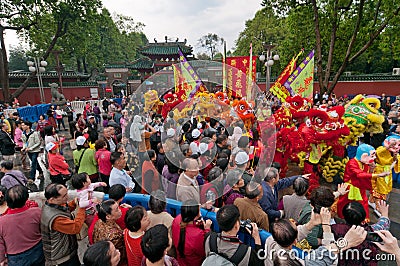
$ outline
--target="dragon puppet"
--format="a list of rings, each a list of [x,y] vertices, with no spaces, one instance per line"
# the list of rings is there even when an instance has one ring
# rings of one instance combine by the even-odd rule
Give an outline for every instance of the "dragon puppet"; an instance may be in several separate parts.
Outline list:
[[[163,103],[160,100],[158,96],[158,94],[156,90],[148,90],[144,95],[145,104],[144,111],[146,112],[153,111],[160,114]]]
[[[175,93],[171,92],[167,92],[163,97],[164,102],[161,113],[162,117],[165,119],[170,111],[176,107],[180,102],[182,102],[181,98]]]
[[[233,109],[236,113],[239,118],[243,121],[246,128],[249,132],[250,129],[253,125],[255,121],[255,117],[253,108],[252,107],[246,100],[242,99],[240,100],[235,100],[232,105]]]
[[[290,127],[294,126],[296,122],[301,122],[301,119],[304,119],[307,115],[308,110],[311,108],[311,103],[309,100],[298,95],[294,95],[296,96],[290,97],[290,96],[286,98],[286,102],[282,103],[282,106],[274,113],[273,118],[273,122],[275,123],[277,130],[285,127]]]
[[[306,108],[307,104],[300,96],[294,96],[295,100],[288,98],[288,102],[279,109],[274,115],[277,131],[275,135],[276,148],[274,160],[281,164],[281,177],[285,176],[287,168],[288,159],[298,162],[300,166],[304,168],[304,173],[313,173],[310,177],[310,190],[319,186],[319,179],[324,178],[326,182],[333,182],[335,176],[339,178],[343,178],[344,170],[345,166],[348,161],[346,154],[346,147],[355,143],[361,135],[366,132],[376,133],[382,131],[381,125],[384,120],[383,116],[378,111],[380,104],[378,99],[372,98],[368,98],[358,95],[344,107],[340,106],[329,108],[322,106],[316,109],[310,109]]]

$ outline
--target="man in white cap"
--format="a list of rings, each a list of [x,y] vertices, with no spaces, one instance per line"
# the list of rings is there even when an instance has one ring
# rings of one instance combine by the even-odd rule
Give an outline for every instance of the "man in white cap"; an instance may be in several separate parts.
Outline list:
[[[200,130],[198,130],[197,128],[193,130],[191,134],[192,136],[192,142],[190,143],[190,147],[192,151],[192,154],[198,154],[199,150],[200,138],[201,134]]]
[[[178,149],[179,147],[178,141],[176,139],[176,133],[175,129],[171,128],[169,128],[166,133],[166,137],[168,137],[164,140],[165,142],[163,145],[164,152],[167,153],[174,150],[174,149]]]
[[[235,157],[235,161],[236,169],[240,170],[243,174],[242,177],[244,181],[245,185],[241,190],[241,192],[244,192],[245,186],[250,182],[253,177],[254,173],[253,169],[250,168],[250,163],[249,156],[246,152],[242,151],[241,151],[237,153]]]

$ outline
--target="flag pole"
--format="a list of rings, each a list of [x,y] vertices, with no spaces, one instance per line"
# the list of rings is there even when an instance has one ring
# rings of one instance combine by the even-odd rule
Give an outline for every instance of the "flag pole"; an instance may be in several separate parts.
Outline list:
[[[249,70],[247,78],[247,85],[246,100],[249,101],[251,97],[252,87],[252,66],[253,68],[252,59],[252,43],[250,43],[250,55],[249,66]]]
[[[223,85],[222,92],[225,93],[226,91],[226,41],[224,41],[224,45],[223,60]]]

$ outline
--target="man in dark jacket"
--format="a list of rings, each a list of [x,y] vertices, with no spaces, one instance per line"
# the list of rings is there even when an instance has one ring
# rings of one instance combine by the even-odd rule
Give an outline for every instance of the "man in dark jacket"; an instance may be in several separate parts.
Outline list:
[[[1,127],[0,134],[0,151],[4,160],[15,162],[15,143],[13,139],[9,133],[7,132],[9,128],[7,124],[5,123],[0,123],[0,129]]]
[[[98,130],[97,132],[98,127],[96,122],[95,121],[95,117],[91,115],[91,116],[88,117],[88,123],[87,125],[89,137],[89,141],[92,143],[93,143],[98,140]]]

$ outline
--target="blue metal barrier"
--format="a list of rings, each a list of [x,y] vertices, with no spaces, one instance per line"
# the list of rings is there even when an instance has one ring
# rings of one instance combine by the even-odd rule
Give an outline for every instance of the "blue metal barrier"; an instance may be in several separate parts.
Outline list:
[[[20,117],[24,120],[26,120],[33,123],[37,121],[38,120],[38,116],[36,107],[34,106],[27,106],[25,107],[21,107],[17,109],[18,112]]]
[[[113,98],[112,100],[120,105],[122,104],[122,98]]]
[[[37,108],[38,119],[40,115],[46,115],[47,112],[51,105],[52,104],[39,104],[34,106]]]

